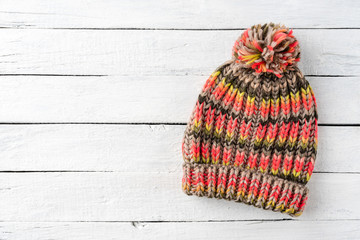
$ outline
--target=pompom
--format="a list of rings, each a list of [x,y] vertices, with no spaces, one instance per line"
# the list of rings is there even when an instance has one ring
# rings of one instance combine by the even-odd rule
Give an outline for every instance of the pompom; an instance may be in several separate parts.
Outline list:
[[[292,34],[292,30],[278,24],[269,23],[264,25],[255,25],[245,31],[236,41],[233,47],[233,57],[237,60],[235,61],[243,67],[255,69],[255,74],[260,74],[266,72],[272,73],[280,78],[282,73],[289,70],[292,70],[300,59],[300,50],[297,39]]]

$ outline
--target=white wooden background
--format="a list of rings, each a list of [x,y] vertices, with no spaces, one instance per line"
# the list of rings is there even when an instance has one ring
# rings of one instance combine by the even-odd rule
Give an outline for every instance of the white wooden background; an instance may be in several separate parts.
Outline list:
[[[258,239],[360,239],[360,49],[360,2],[356,0],[241,1],[121,0],[0,0],[0,239],[102,239],[230,239],[235,238]],[[309,184],[310,196],[304,214],[296,219],[283,215],[228,201],[185,196],[180,190],[182,161],[180,145],[185,126],[198,94],[208,75],[219,65],[230,58],[233,42],[244,29],[252,25],[269,21],[280,22],[292,28],[300,42],[302,53],[301,68],[313,87],[318,101],[319,121],[319,151],[314,174]]]

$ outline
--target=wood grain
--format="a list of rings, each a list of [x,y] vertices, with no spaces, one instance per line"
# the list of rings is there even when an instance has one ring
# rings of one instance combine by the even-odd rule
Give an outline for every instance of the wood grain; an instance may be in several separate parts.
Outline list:
[[[134,122],[147,123],[186,123],[188,119],[207,76],[144,76],[140,77],[132,76],[80,77],[58,76],[1,76],[0,81],[0,122],[86,122],[109,123],[113,122],[128,123]],[[307,77],[316,95],[320,124],[360,124],[360,77]]]
[[[207,1],[192,1],[164,0],[150,1],[142,0],[138,1],[126,0],[119,1],[113,0],[74,1],[68,0],[54,0],[50,2],[41,0],[2,0],[0,7],[0,27],[23,28],[189,28],[193,29],[202,28],[208,29],[219,28],[246,28],[257,23],[264,23],[269,21],[280,22],[292,27],[309,28],[340,28],[359,27],[359,14],[360,6],[359,1],[354,0],[340,1],[313,0],[287,1],[277,0],[273,1],[259,0],[255,2],[249,1],[245,2],[236,0],[226,1],[211,0]]]
[[[20,239],[32,239],[43,240],[47,239],[60,240],[64,239],[69,240],[78,240],[99,239],[103,240],[126,239],[149,239],[168,240],[170,235],[172,239],[186,239],[190,240],[207,239],[232,239],[237,238],[258,240],[269,239],[281,239],[290,238],[294,240],[298,240],[307,239],[310,235],[312,240],[329,239],[345,240],[356,239],[360,236],[360,226],[359,221],[353,220],[347,221],[274,221],[224,222],[165,222],[161,223],[147,222],[74,222],[50,222],[46,223],[2,222],[0,225],[3,240]]]
[[[231,50],[234,42],[242,31],[175,31],[153,30],[149,31],[115,30],[102,31],[76,30],[8,29],[2,29],[0,43],[2,47],[2,52],[0,58],[0,74],[40,74],[81,75],[117,75],[138,77],[146,75],[151,76],[200,75],[208,76],[221,64],[231,58]],[[360,39],[360,31],[356,29],[296,29],[293,34],[299,39],[302,55],[300,67],[305,75],[344,75],[348,76],[360,74],[360,50],[358,46]]]
[[[186,126],[156,125],[0,125],[0,148],[1,154],[0,171],[103,171],[128,172],[151,172],[164,173],[181,171],[182,160],[181,151],[181,141]],[[315,172],[339,172],[360,173],[360,162],[357,158],[360,154],[360,142],[355,140],[360,134],[360,127],[319,127],[319,151],[315,167]]]
[[[182,173],[178,171],[174,172],[170,171],[166,173],[150,172],[144,173],[140,172],[74,173],[0,173],[1,186],[0,197],[2,203],[0,207],[0,221],[191,221],[226,220],[283,219],[289,216],[231,201],[188,196],[181,191],[181,179]],[[314,173],[309,183],[310,195],[304,212],[299,220],[322,220],[357,219],[360,215],[360,207],[358,203],[360,196],[360,174],[320,173]]]

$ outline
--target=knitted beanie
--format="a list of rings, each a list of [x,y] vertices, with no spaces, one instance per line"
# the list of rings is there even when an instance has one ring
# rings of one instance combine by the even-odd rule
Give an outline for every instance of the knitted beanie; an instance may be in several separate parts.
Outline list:
[[[241,202],[261,208],[287,213],[293,216],[301,216],[308,197],[308,189],[305,185],[312,175],[317,151],[317,112],[314,94],[308,82],[297,66],[300,56],[300,48],[292,30],[278,24],[269,23],[264,25],[255,25],[245,31],[236,41],[232,50],[232,59],[217,68],[207,80],[199,96],[186,128],[182,144],[182,150],[184,162],[183,169],[182,190],[189,195],[204,196]]]

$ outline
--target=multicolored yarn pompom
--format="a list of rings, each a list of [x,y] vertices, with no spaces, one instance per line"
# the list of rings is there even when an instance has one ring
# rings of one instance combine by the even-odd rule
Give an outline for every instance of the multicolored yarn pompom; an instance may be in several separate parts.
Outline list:
[[[306,185],[310,179],[314,169],[317,150],[317,110],[314,92],[296,64],[299,59],[299,46],[291,31],[284,27],[271,24],[256,25],[245,31],[235,44],[233,53],[234,58],[219,66],[207,80],[199,96],[185,131],[182,143],[183,167],[182,190],[189,195],[204,196],[241,202],[261,208],[289,214],[293,216],[301,215],[305,207],[309,191]]]
[[[237,60],[235,61],[244,67],[253,68],[257,74],[265,72],[273,73],[280,78],[283,72],[288,70],[292,70],[294,65],[300,60],[300,50],[297,39],[292,35],[293,31],[285,27],[278,24],[269,23],[264,25],[255,25],[245,31],[236,41],[233,47],[233,57]]]

